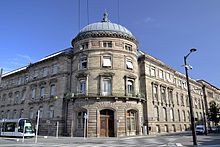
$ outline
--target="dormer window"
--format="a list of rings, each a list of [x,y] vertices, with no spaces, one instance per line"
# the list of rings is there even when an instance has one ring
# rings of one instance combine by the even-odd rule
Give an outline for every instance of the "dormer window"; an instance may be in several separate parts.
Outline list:
[[[103,47],[106,48],[112,48],[112,41],[104,41],[103,43]]]
[[[85,42],[79,45],[80,50],[84,49],[88,49],[89,43],[87,42]]]
[[[129,51],[132,51],[132,45],[128,44],[125,44],[125,49]]]

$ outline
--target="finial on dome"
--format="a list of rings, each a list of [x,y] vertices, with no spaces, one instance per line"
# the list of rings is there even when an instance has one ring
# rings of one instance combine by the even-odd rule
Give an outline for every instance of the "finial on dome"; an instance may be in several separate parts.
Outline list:
[[[103,17],[104,15],[102,22],[110,22],[110,20],[108,18],[108,14],[106,10],[105,10],[104,14]]]

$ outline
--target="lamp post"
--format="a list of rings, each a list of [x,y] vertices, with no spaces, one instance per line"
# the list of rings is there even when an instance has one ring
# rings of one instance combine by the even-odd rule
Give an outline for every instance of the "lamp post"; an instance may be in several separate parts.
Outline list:
[[[195,129],[195,121],[193,109],[191,94],[190,89],[189,81],[188,72],[188,68],[190,68],[189,64],[188,66],[186,61],[187,59],[187,58],[191,53],[197,51],[195,50],[197,49],[193,48],[189,50],[191,51],[185,56],[184,57],[184,64],[186,77],[187,83],[188,92],[189,100],[191,119],[191,125],[193,140],[193,145],[197,145],[197,141]]]

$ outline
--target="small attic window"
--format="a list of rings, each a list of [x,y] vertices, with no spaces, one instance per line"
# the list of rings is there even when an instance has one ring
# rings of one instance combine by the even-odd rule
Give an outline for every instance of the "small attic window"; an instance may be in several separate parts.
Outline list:
[[[85,42],[81,44],[80,43],[79,48],[80,50],[84,49],[88,49],[89,43],[87,42]]]
[[[103,47],[108,48],[112,48],[112,41],[103,41]]]
[[[125,44],[125,49],[129,51],[132,51],[132,45],[128,44]]]

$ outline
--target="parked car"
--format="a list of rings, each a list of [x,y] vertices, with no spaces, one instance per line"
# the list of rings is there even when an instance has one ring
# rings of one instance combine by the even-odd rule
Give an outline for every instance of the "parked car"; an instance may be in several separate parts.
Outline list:
[[[199,134],[204,134],[205,132],[205,126],[203,125],[197,125],[196,128],[196,133]]]
[[[211,133],[217,133],[217,127],[215,126],[211,126],[213,127],[209,127],[208,132]]]

